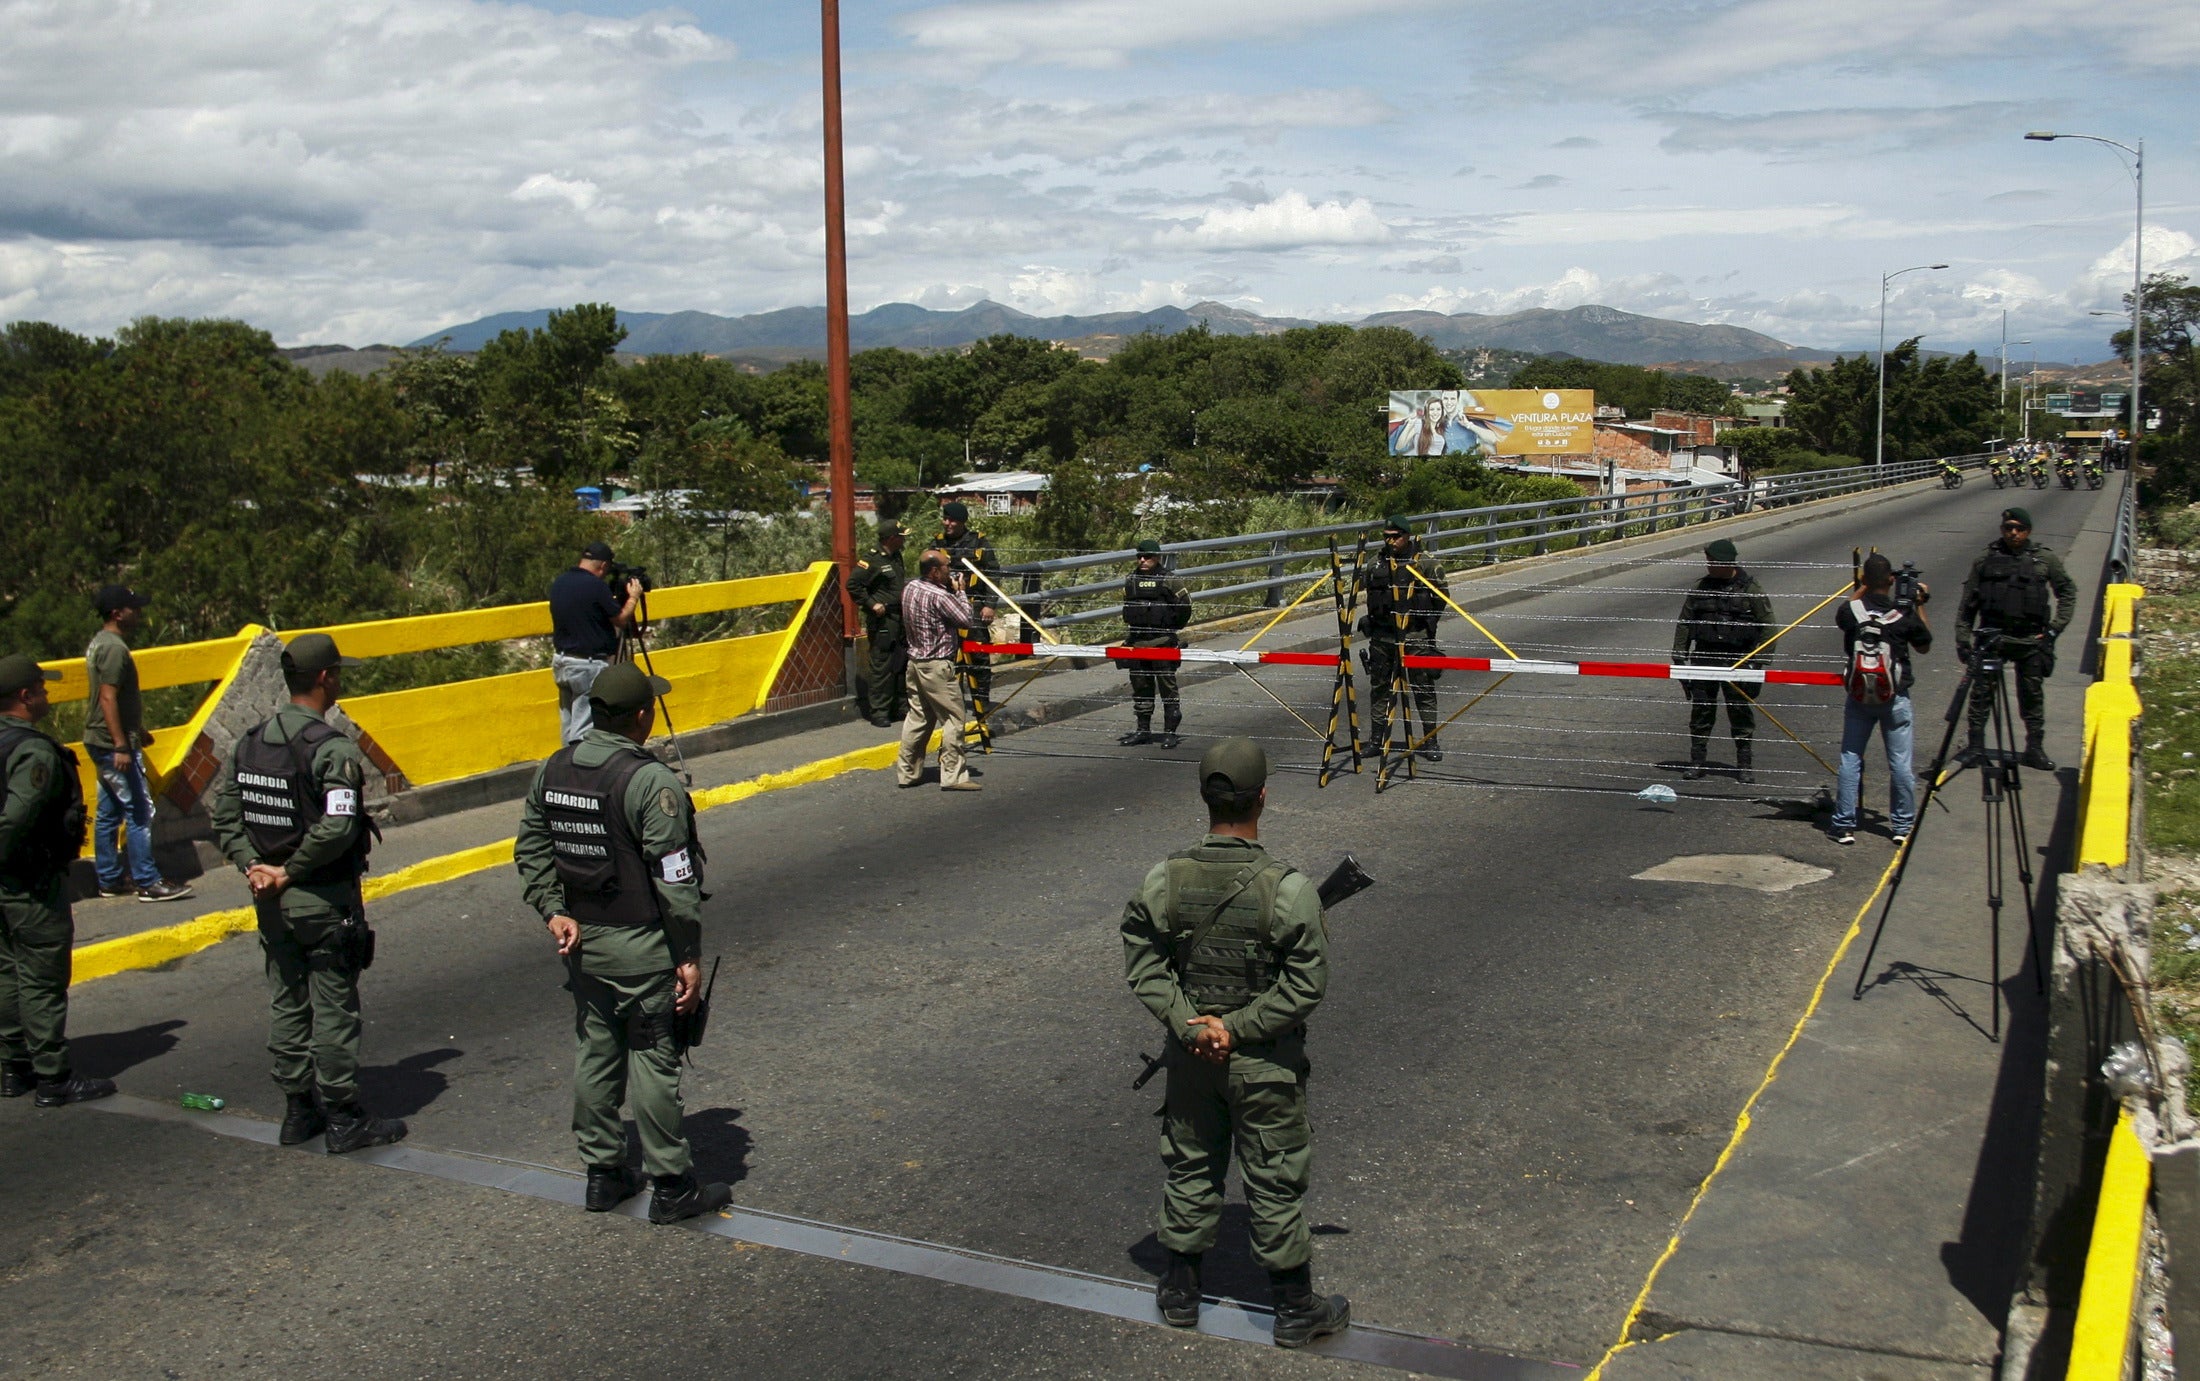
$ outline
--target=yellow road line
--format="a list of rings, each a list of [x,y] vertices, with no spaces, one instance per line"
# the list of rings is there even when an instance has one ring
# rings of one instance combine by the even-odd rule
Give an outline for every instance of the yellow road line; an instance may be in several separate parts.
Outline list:
[[[186,922],[80,946],[72,953],[72,986],[123,972],[151,968],[189,956],[256,927],[255,910],[245,907],[207,913]],[[852,771],[883,769],[893,764],[900,744],[889,742],[694,793],[698,811],[707,811],[770,792],[824,781]],[[367,880],[362,888],[365,900],[374,901],[512,863],[515,840],[506,839],[425,860]]]
[[[1640,1342],[1631,1336],[1662,1269],[1673,1258],[1690,1223],[1714,1183],[1732,1159],[1752,1125],[1752,1111],[1776,1079],[1783,1064],[1821,1004],[1828,984],[1861,932],[1862,922],[1884,891],[1910,845],[1907,840],[1889,862],[1870,895],[1865,899],[1823,970],[1806,1007],[1738,1115],[1733,1132],[1712,1167],[1697,1188],[1687,1208],[1629,1308],[1617,1337],[1588,1375],[1585,1381],[1600,1381],[1604,1367],[1620,1353]]]

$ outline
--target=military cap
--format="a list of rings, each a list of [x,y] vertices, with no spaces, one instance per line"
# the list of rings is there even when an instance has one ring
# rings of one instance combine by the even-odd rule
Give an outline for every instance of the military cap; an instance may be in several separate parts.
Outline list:
[[[1385,518],[1383,530],[1387,532],[1400,532],[1410,534],[1411,528],[1407,518],[1403,515],[1393,514]]]
[[[1722,538],[1711,541],[1704,549],[1704,554],[1709,562],[1717,564],[1735,564],[1738,560],[1738,551],[1736,545],[1729,539]]]
[[[61,672],[41,669],[35,660],[25,654],[12,654],[0,658],[0,696],[11,696],[40,683],[60,680]]]
[[[592,701],[615,714],[629,714],[644,708],[656,697],[669,693],[672,687],[666,679],[646,674],[632,663],[616,663],[602,670],[592,683],[589,694]]]
[[[98,612],[104,617],[125,609],[143,608],[149,601],[148,597],[134,591],[123,585],[110,583],[101,586],[95,594],[93,601]]]
[[[950,501],[942,506],[941,513],[943,519],[953,521],[967,522],[969,517],[968,507],[960,501]]]
[[[1232,737],[1210,747],[1202,757],[1199,767],[1202,797],[1248,801],[1262,789],[1269,771],[1269,764],[1263,749],[1248,737]]]
[[[1162,550],[1160,544],[1157,540],[1149,538],[1140,540],[1136,545],[1136,552],[1140,555],[1160,555]]]
[[[305,673],[321,671],[336,667],[359,666],[361,659],[342,656],[331,636],[324,633],[306,633],[292,640],[282,653],[281,661],[285,671]]]
[[[581,553],[583,559],[607,562],[615,560],[613,550],[606,542],[598,540],[588,544]]]
[[[2014,521],[2020,524],[2027,532],[2033,528],[2033,520],[2028,510],[2022,507],[2011,507],[2004,510],[2001,515],[2002,521]]]
[[[892,536],[908,536],[908,530],[903,524],[895,520],[886,520],[879,523],[877,529],[877,536],[881,541]]]

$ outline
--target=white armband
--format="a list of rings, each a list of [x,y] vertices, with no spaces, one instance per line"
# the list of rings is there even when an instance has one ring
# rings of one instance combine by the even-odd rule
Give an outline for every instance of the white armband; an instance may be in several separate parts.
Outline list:
[[[353,817],[357,816],[358,792],[353,788],[331,788],[326,792],[324,813],[329,816],[346,817]]]
[[[660,861],[659,867],[661,880],[669,884],[685,883],[693,880],[695,875],[690,850],[683,848],[667,855]]]

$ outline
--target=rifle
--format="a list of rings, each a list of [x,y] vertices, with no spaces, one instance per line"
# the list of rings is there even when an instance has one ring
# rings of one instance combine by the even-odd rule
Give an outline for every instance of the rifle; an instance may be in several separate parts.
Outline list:
[[[1346,854],[1326,878],[1317,887],[1317,896],[1324,911],[1330,910],[1375,884],[1375,880],[1364,871],[1351,854]],[[1145,1065],[1131,1087],[1134,1092],[1142,1089],[1164,1066],[1166,1059],[1166,1046],[1163,1055],[1156,1056],[1139,1053]]]

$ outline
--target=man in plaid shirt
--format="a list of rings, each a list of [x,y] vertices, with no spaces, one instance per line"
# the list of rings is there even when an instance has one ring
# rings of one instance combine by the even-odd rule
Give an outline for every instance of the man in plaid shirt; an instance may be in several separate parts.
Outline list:
[[[941,728],[940,779],[943,791],[978,791],[981,784],[970,780],[960,742],[963,707],[955,660],[961,628],[973,624],[973,612],[945,551],[931,548],[920,555],[918,578],[907,583],[901,593],[902,618],[909,662],[910,695],[897,764],[897,784],[906,788],[920,784],[929,736],[935,727]]]

